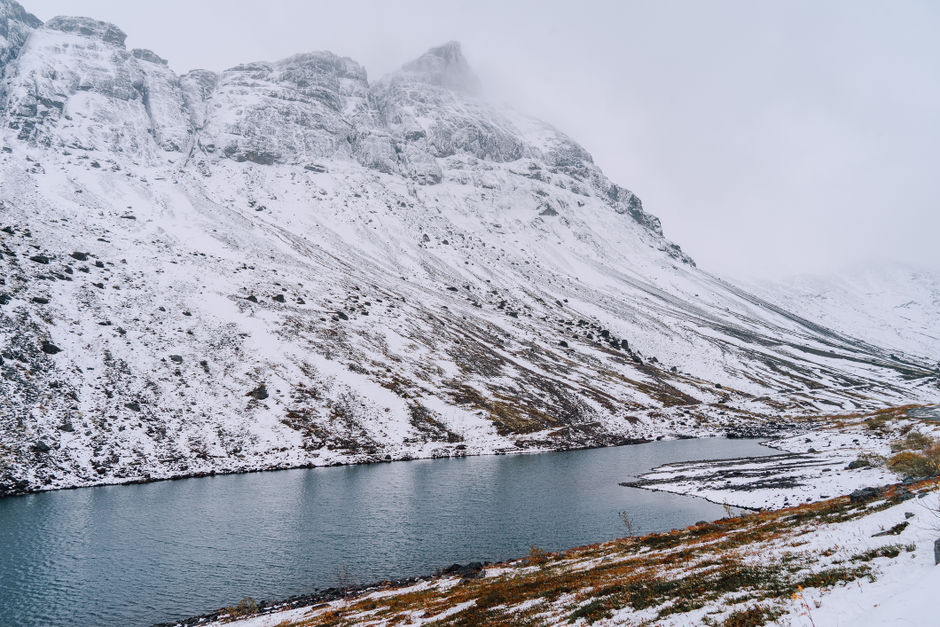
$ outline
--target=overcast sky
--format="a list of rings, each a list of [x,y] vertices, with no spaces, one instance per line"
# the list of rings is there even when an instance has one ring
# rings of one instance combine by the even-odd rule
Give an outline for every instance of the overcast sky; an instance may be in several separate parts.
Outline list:
[[[663,1],[560,2],[508,0],[445,1],[177,0],[146,2],[119,0],[24,0],[26,8],[44,20],[58,14],[85,15],[113,22],[128,33],[128,46],[151,48],[180,72],[199,67],[220,70],[246,61],[278,59],[296,52],[326,49],[358,60],[375,79],[436,44],[458,39],[491,96],[550,122],[585,146],[612,180],[634,191],[663,222],[665,231],[706,269],[734,276],[776,277],[801,272],[826,272],[873,260],[900,261],[940,270],[940,3],[902,1]]]

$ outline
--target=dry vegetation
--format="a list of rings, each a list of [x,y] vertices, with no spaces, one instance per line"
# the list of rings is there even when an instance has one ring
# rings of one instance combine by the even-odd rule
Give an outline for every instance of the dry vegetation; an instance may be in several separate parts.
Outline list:
[[[582,547],[556,554],[546,553],[534,547],[526,559],[490,567],[485,577],[460,580],[442,577],[408,587],[386,589],[315,606],[307,619],[284,623],[285,627],[334,626],[360,624],[406,624],[419,618],[443,625],[536,625],[579,622],[589,624],[614,615],[619,610],[630,610],[635,623],[644,624],[689,612],[698,624],[742,627],[764,625],[778,618],[792,599],[801,600],[803,588],[824,588],[877,575],[877,561],[893,559],[914,547],[889,543],[855,555],[839,546],[809,546],[802,537],[822,525],[847,522],[897,504],[900,493],[889,487],[873,500],[854,503],[847,497],[701,524],[672,532],[627,538],[607,543]],[[907,487],[915,493],[936,489],[936,482],[930,479]]]

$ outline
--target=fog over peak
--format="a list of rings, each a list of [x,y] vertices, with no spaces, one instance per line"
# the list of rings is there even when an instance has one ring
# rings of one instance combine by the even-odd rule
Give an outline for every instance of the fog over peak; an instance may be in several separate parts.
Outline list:
[[[940,87],[935,78],[940,70],[940,8],[924,2],[860,2],[755,4],[736,0],[707,6],[697,3],[592,2],[576,6],[551,2],[438,4],[413,0],[392,5],[367,2],[328,3],[279,0],[259,11],[257,3],[209,0],[195,4],[171,0],[160,4],[116,3],[103,0],[46,0],[23,5],[45,21],[58,14],[83,15],[116,24],[128,35],[128,47],[158,50],[178,73],[198,67],[220,70],[254,59],[277,59],[308,50],[329,50],[363,64],[372,80],[388,75],[443,41],[458,40],[468,60],[460,83],[552,123],[586,148],[612,180],[635,191],[663,222],[666,232],[706,268],[730,276],[774,277],[803,272],[825,272],[876,259],[940,269],[940,251],[932,241],[940,228],[938,162]]]

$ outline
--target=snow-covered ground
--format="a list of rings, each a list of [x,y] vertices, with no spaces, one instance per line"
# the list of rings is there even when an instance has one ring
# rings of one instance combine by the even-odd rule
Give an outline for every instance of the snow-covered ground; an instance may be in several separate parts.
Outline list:
[[[487,567],[481,580],[440,577],[405,586],[393,587],[243,619],[227,615],[199,624],[227,624],[255,627],[328,624],[331,619],[366,625],[383,625],[406,619],[413,624],[445,624],[483,615],[496,622],[517,618],[533,624],[671,625],[721,624],[750,611],[749,625],[767,624],[821,627],[859,625],[934,625],[933,591],[940,580],[940,566],[935,565],[934,543],[940,535],[940,503],[935,484],[915,484],[910,498],[899,499],[891,492],[854,504],[847,499],[705,524],[667,534],[571,550],[533,566],[530,560]],[[689,586],[701,596],[685,596],[681,582],[676,587],[664,582],[697,580],[714,588]],[[518,596],[494,607],[492,597],[513,589]],[[559,581],[566,593],[559,596],[552,584]],[[621,589],[634,590],[625,597],[616,596]],[[488,614],[470,614],[486,606]]]
[[[178,77],[153,51],[127,50],[119,27],[86,18],[56,18],[43,25],[11,0],[0,0],[0,129],[0,494],[216,472],[601,445],[654,437],[760,432],[791,417],[936,400],[937,365],[927,357],[883,349],[780,308],[696,268],[631,191],[609,181],[582,147],[551,126],[485,102],[457,43],[436,47],[391,75],[371,82],[357,62],[326,52],[305,53],[275,62],[246,63],[217,74],[199,69]]]
[[[853,335],[875,345],[926,356],[940,363],[940,334],[935,323],[940,317],[940,276],[935,270],[884,262],[849,268],[827,275],[801,275],[778,281],[749,282],[744,284],[749,290],[784,308],[831,328],[850,330]]]
[[[241,618],[229,610],[188,623],[267,627],[275,625],[322,625],[334,621],[380,626],[406,620],[416,624],[527,622],[531,624],[691,625],[768,624],[817,627],[851,625],[933,625],[932,589],[940,580],[934,542],[940,542],[940,482],[935,479],[903,477],[884,463],[905,446],[927,451],[940,435],[940,406],[902,407],[821,422],[803,434],[772,442],[785,453],[778,457],[669,464],[641,477],[640,486],[688,494],[735,506],[766,509],[738,517],[699,523],[686,529],[568,550],[555,556],[534,552],[528,559],[486,566],[477,577],[446,574],[403,583],[386,584],[272,606],[259,615]],[[863,458],[875,467],[849,467],[847,463]]]
[[[888,416],[886,424],[873,423],[879,428],[872,428],[872,415],[835,418],[795,435],[768,441],[767,445],[782,450],[781,454],[767,457],[696,462],[692,461],[663,465],[641,476],[632,486],[697,496],[715,502],[753,509],[775,509],[847,494],[859,488],[886,484],[898,478],[882,462],[869,466],[850,467],[856,460],[870,458],[885,460],[893,454],[891,445],[912,431],[936,440],[940,434],[940,423],[910,417],[920,410],[898,409],[888,410],[874,416]]]

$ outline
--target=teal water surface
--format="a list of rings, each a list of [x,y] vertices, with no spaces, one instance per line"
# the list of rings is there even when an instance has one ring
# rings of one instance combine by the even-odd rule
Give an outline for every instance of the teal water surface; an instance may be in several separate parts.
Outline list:
[[[241,598],[278,599],[352,581],[360,583],[429,573],[455,562],[494,561],[526,555],[532,544],[551,551],[624,536],[618,511],[628,511],[638,533],[672,529],[724,515],[723,507],[700,499],[622,487],[617,484],[665,462],[773,454],[754,440],[701,439],[657,442],[612,448],[527,455],[478,457],[218,476],[136,485],[96,487],[0,499],[0,625],[145,625],[190,616],[237,603]]]

